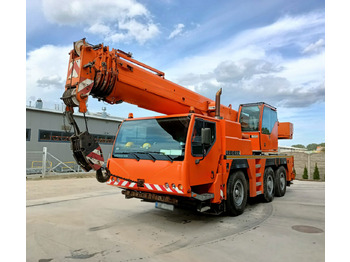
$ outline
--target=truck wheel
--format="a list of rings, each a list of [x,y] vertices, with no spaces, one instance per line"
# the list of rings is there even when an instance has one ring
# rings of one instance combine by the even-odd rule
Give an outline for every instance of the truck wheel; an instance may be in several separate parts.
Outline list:
[[[109,180],[110,176],[107,172],[103,173],[102,170],[102,168],[101,168],[97,170],[96,171],[96,178],[98,182],[103,183],[107,182]]]
[[[276,170],[275,175],[276,181],[275,185],[276,191],[275,189],[275,194],[277,197],[281,197],[285,195],[286,189],[286,171],[284,167],[282,166],[281,166]]]
[[[242,214],[244,211],[247,201],[247,182],[245,178],[244,173],[241,171],[237,171],[230,175],[230,176],[228,180],[227,187],[227,210],[228,214],[232,216],[236,216]]]
[[[270,202],[273,200],[275,192],[274,172],[271,167],[269,167],[265,169],[263,181],[264,194],[263,195],[264,199],[266,202]]]

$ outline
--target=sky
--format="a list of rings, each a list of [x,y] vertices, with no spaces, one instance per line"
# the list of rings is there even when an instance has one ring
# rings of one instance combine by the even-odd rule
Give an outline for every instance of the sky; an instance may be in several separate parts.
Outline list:
[[[325,2],[318,0],[297,0],[293,1],[275,0],[245,1],[231,0],[194,0],[190,1],[160,0],[156,1],[118,0],[91,1],[75,0],[30,0],[26,6],[26,105],[34,105],[37,98],[42,98],[45,108],[54,109],[56,104],[62,106],[61,97],[63,93],[68,66],[69,52],[73,46],[73,42],[85,38],[91,44],[101,44],[132,53],[134,58],[164,72],[167,79],[201,94],[213,100],[218,89],[223,88],[222,103],[238,109],[239,104],[253,102],[265,102],[277,107],[279,122],[290,122],[294,123],[294,140],[280,140],[279,144],[286,146],[325,142]],[[157,115],[157,113],[145,110],[129,104],[111,105],[95,100],[90,96],[87,109],[91,112],[101,112],[102,107],[107,107],[107,113],[116,116],[125,117],[132,111],[135,117]]]

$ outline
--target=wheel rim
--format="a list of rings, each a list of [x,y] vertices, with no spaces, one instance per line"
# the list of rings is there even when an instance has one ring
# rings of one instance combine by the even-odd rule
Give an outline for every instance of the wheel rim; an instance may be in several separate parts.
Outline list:
[[[286,182],[285,180],[285,176],[284,173],[281,172],[280,177],[280,188],[283,190],[285,186]]]
[[[234,185],[233,190],[233,195],[234,201],[237,206],[240,206],[242,204],[244,197],[244,189],[243,184],[241,180],[237,180]]]
[[[271,175],[270,174],[267,178],[267,190],[269,195],[271,195],[273,192],[273,179]]]

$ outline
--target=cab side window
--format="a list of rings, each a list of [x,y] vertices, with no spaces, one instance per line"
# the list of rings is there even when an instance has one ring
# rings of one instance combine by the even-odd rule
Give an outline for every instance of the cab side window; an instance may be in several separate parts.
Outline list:
[[[262,134],[271,134],[272,130],[274,126],[277,121],[277,112],[268,107],[265,106],[263,111],[262,126]]]
[[[205,155],[207,154],[215,142],[216,138],[216,126],[215,122],[206,121],[199,118],[195,120],[195,123],[191,139],[192,143],[192,155],[197,156],[202,156],[203,151],[201,141],[201,134],[202,128],[210,128],[211,130],[211,142],[209,145],[205,145],[204,148]]]
[[[255,131],[259,131],[259,125],[260,111],[260,107],[256,105],[252,106],[243,106],[241,109],[240,117],[239,118],[239,122],[241,123],[241,127],[243,132]]]

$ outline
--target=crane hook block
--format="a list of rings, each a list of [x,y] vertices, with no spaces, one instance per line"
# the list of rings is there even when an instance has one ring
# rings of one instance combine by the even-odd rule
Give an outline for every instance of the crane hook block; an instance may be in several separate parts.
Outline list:
[[[89,171],[92,169],[97,170],[101,169],[104,162],[101,146],[95,140],[93,136],[86,131],[78,134],[75,134],[70,138],[71,142],[71,148],[73,152],[73,155],[76,161],[85,171]]]

